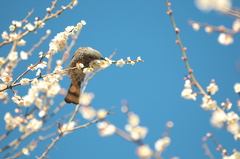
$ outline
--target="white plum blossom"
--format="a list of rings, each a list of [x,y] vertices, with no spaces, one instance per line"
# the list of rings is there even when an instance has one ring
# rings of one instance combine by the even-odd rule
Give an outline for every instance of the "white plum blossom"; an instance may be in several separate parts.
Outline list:
[[[15,32],[13,32],[9,34],[9,41],[13,41],[17,39],[18,38],[18,34]]]
[[[221,159],[239,159],[240,157],[240,152],[236,151],[230,156],[223,156],[223,158]]]
[[[0,90],[7,88],[7,85],[3,83],[0,83]]]
[[[52,40],[52,41],[49,45],[48,55],[46,57],[48,58],[53,55],[57,53],[58,52],[58,48],[56,43],[58,42],[56,42]]]
[[[14,25],[18,28],[22,27],[22,22],[21,21],[17,21],[13,20],[12,23]]]
[[[171,140],[169,137],[165,137],[161,139],[160,139],[155,142],[155,150],[159,152],[161,152],[170,144]]]
[[[110,124],[105,121],[101,121],[103,122],[99,122],[97,123],[97,127],[99,130],[99,134],[102,136],[108,136],[114,134],[116,131],[116,127],[114,125]]]
[[[46,11],[49,12],[51,11],[51,8],[46,8]]]
[[[49,45],[49,49],[48,53],[51,55],[53,55],[59,51],[61,51],[65,48],[67,44],[68,36],[67,32],[60,32],[62,33],[58,33],[54,38]]]
[[[214,0],[195,0],[195,3],[198,8],[199,9],[203,11],[208,11],[215,10],[221,12],[225,12],[227,10],[231,9],[232,5],[231,1],[229,0],[216,0],[218,1]]]
[[[196,100],[196,96],[197,94],[192,91],[191,86],[191,82],[188,78],[186,81],[185,79],[184,87],[185,87],[181,93],[181,96],[186,99],[189,99]]]
[[[201,107],[206,110],[217,110],[215,109],[219,106],[217,106],[217,102],[216,101],[211,99],[210,96],[205,96],[202,98],[202,102]]]
[[[138,147],[136,151],[137,154],[140,158],[147,159],[151,157],[153,153],[149,146],[147,145],[142,145]]]
[[[131,138],[134,140],[139,140],[145,138],[145,137],[148,132],[148,131],[147,127],[135,126],[128,124],[125,126],[125,130],[130,133]]]
[[[235,93],[240,93],[240,83],[236,83],[234,86],[234,89]]]
[[[85,68],[83,67],[85,66],[81,63],[76,63],[76,67],[79,69]]]
[[[14,51],[12,52],[8,55],[9,60],[12,61],[16,60],[18,57],[18,52]]]
[[[194,23],[193,22],[192,27],[195,31],[198,31],[200,29],[200,25],[198,23]]]
[[[74,35],[73,29],[74,31],[74,26],[69,26],[65,28],[65,29],[67,36],[70,35]]]
[[[39,94],[39,91],[37,87],[31,87],[30,89],[29,87],[28,94],[29,95],[33,97],[33,98],[37,98]]]
[[[30,155],[29,150],[30,149],[24,148],[23,147],[22,152],[24,155]]]
[[[20,96],[16,95],[15,95],[11,98],[14,103],[18,103],[21,98]]]
[[[225,112],[221,110],[215,110],[212,114],[211,120],[210,120],[212,125],[218,128],[219,128],[223,127],[223,123],[226,121],[227,121],[227,116]]]
[[[20,80],[20,84],[24,86],[29,84],[29,81],[31,81],[27,78],[23,78]]]
[[[218,87],[215,82],[211,82],[209,86],[207,88],[207,92],[210,92],[211,95],[213,95],[218,91]]]
[[[90,73],[94,71],[94,69],[92,68],[84,68],[83,71],[84,74]]]
[[[88,120],[92,120],[95,116],[96,117],[97,112],[96,111],[93,107],[89,106],[82,106],[79,111],[81,112],[79,113],[81,113],[83,118]]]
[[[108,112],[104,109],[101,109],[97,111],[97,117],[100,119],[104,119],[106,117],[107,113]]]
[[[239,32],[240,30],[240,19],[236,19],[233,23],[233,26],[232,27],[235,32]]]
[[[8,130],[12,130],[16,127],[23,122],[24,119],[23,118],[18,116],[14,117],[8,112],[7,112],[4,117],[5,123],[6,123],[6,127],[4,127]]]
[[[233,123],[228,123],[227,126],[227,130],[234,135],[234,139],[237,135],[238,137],[239,131],[239,129],[240,127],[238,122],[231,122]]]
[[[30,95],[26,95],[22,98],[24,102],[24,106],[27,107],[28,107],[34,103],[34,99],[36,98],[32,98],[34,97]]]
[[[9,38],[9,36],[7,32],[5,30],[1,35],[3,40],[8,40]]]
[[[234,113],[236,112],[230,111],[232,112],[227,113],[227,118],[228,124],[230,124],[238,122],[239,118],[238,114]]]
[[[10,31],[13,31],[17,28],[13,25],[10,25],[9,28]]]
[[[101,68],[99,64],[101,62],[98,60],[94,60],[92,61],[91,61],[89,65],[90,67],[91,68],[96,69],[100,69]]]
[[[43,78],[45,82],[49,82],[47,83],[52,84],[58,83],[59,79],[58,81],[59,76],[60,78],[59,74],[54,74],[56,75],[49,75]],[[63,71],[62,72],[63,74]]]
[[[66,72],[62,70],[62,66],[58,65],[55,67],[55,70],[53,72],[57,74],[61,75],[65,73]]]
[[[81,29],[83,25],[80,21],[75,28],[77,29]]]
[[[0,76],[0,78],[5,84],[9,84],[13,79],[12,77],[5,72],[1,74],[3,75]]]
[[[205,32],[210,33],[212,33],[213,29],[213,27],[209,26],[207,26],[204,28]]]
[[[94,94],[92,93],[85,93],[81,95],[80,98],[80,104],[84,105],[85,106],[89,105],[94,97]]]
[[[181,96],[186,99],[189,99],[196,100],[196,93],[193,93],[192,89],[190,88],[186,88],[182,90],[184,91],[181,92]]]
[[[235,140],[239,140],[240,138],[240,133],[236,133],[235,132],[234,137]]]
[[[26,43],[26,41],[22,39],[16,44],[19,46],[24,46]]]
[[[8,93],[4,91],[3,91],[1,92],[0,93],[0,100],[2,100],[7,97]]]
[[[61,66],[63,62],[61,61],[63,60],[56,60],[56,64],[60,66],[60,64]]]
[[[125,61],[122,59],[121,59],[117,61],[116,66],[123,67],[125,65]]]
[[[43,123],[41,122],[43,121],[40,121],[35,118],[34,118],[30,120],[27,125],[26,128],[30,130],[37,130],[41,128]]]
[[[60,85],[57,83],[53,83],[55,84],[51,84],[50,87],[47,92],[47,96],[51,98],[55,97],[59,92],[61,89]]]
[[[40,63],[37,65],[37,68],[44,69],[46,66],[47,68],[47,62],[44,61]]]
[[[139,125],[140,121],[140,120],[139,116],[133,113],[134,112],[129,112],[131,113],[128,113],[128,120],[129,124],[133,125],[131,126],[135,126]]]
[[[191,82],[188,78],[188,80],[185,80],[185,82],[184,87],[187,88],[191,88]]]
[[[38,69],[36,72],[36,76],[42,75],[41,74],[41,69]]]
[[[81,23],[82,25],[86,25],[86,21],[85,20],[81,20]],[[76,2],[77,0],[74,1]]]
[[[232,44],[234,40],[232,36],[224,33],[220,33],[218,38],[218,42],[223,45],[228,45]]]
[[[21,50],[20,55],[21,59],[23,60],[27,60],[28,58],[28,54],[26,52],[22,51]]]
[[[13,117],[12,116],[9,112],[7,112],[4,117],[4,119],[6,123],[5,129],[6,128],[8,130],[12,130],[17,126],[15,122]]]
[[[38,89],[43,92],[46,92],[48,89],[49,83],[42,80],[39,80],[38,83]]]
[[[105,58],[105,60],[100,61],[99,66],[100,64],[101,69],[104,69],[112,64],[112,60],[108,58]]]
[[[139,57],[141,56],[137,57],[136,61],[138,61],[136,62],[142,61],[141,57]]]
[[[34,30],[34,26],[30,23],[28,23],[23,27],[29,31],[33,31]]]

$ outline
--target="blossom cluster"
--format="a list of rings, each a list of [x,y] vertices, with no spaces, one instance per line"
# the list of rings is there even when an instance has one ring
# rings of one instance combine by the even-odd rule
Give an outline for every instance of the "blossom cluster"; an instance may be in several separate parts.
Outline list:
[[[205,32],[210,33],[214,32],[212,31],[220,32],[218,38],[218,42],[223,45],[229,45],[233,43],[234,41],[233,34],[235,34],[239,32],[240,30],[240,20],[238,19],[237,19],[233,22],[232,29],[227,29],[223,26],[214,27],[214,26],[203,24],[196,22],[190,22],[190,24],[195,31],[197,31],[202,27],[204,27]]]
[[[198,31],[201,28],[199,27],[204,27],[206,32],[209,33],[213,32],[214,31],[219,32],[218,41],[220,44],[224,45],[228,45],[232,44],[234,40],[233,35],[239,32],[240,30],[240,19],[238,18],[236,18],[232,25],[232,29],[228,29],[221,25],[222,26],[215,27],[207,24],[203,24],[196,22],[190,22],[194,30]],[[203,11],[208,11],[206,12],[213,10],[223,13],[227,14],[231,14],[232,5],[232,1],[230,0],[195,0],[196,4],[196,5],[199,9]]]
[[[137,57],[137,59],[135,60],[131,60],[130,56],[129,58],[128,56],[126,61],[125,61],[122,59],[119,60],[115,62],[114,60],[113,63],[116,63],[116,66],[122,67],[126,64],[136,65],[134,64],[137,62],[145,62],[140,58],[142,57]]]
[[[139,57],[135,60],[131,60],[130,57],[126,58],[128,59],[124,61],[123,59],[117,60],[119,61],[114,61],[106,57],[105,60],[95,60],[91,62],[90,63],[88,68],[85,68],[83,64],[81,63],[76,63],[76,67],[79,69],[83,69],[83,73],[85,73],[85,74],[94,72],[95,69],[104,69],[108,67],[112,64],[116,64],[116,66],[122,67],[126,64],[136,65],[134,64],[137,62],[145,62],[140,58],[142,57]]]
[[[145,144],[138,146],[138,148],[136,150],[137,155],[141,158],[151,158],[154,154],[157,155],[161,155],[164,150],[165,150],[167,146],[169,146],[171,141],[170,137],[166,136],[163,136],[165,137],[159,139],[155,142],[154,147],[156,152],[149,147],[149,145]],[[173,127],[173,122],[168,122],[167,125],[168,129],[169,128]]]
[[[209,11],[213,10],[221,12],[226,12],[226,10],[230,10],[232,8],[232,4],[231,0],[217,0],[219,1],[211,0],[195,0],[196,5],[200,10],[205,11]]]
[[[208,87],[207,85],[206,91],[208,92],[208,95],[204,95],[202,99],[202,102],[201,107],[205,110],[211,110],[212,112],[212,116],[210,121],[212,125],[218,128],[223,128],[221,127],[226,126],[227,130],[234,135],[234,139],[236,140],[240,139],[240,131],[239,133],[240,127],[239,122],[239,118],[238,114],[233,111],[226,113],[225,110],[229,110],[232,108],[232,104],[229,99],[226,99],[226,102],[222,102],[221,105],[223,109],[222,109],[217,105],[217,101],[212,99],[212,95],[213,95],[218,91],[218,87],[215,82],[216,81],[212,80]],[[188,78],[187,80],[185,80],[184,88],[181,94],[183,98],[188,99],[196,100],[197,94],[198,93],[193,93],[192,89],[191,88],[191,82]],[[240,92],[240,83],[235,83],[234,88],[235,92],[239,94]]]
[[[191,99],[196,100],[196,98],[197,94],[193,92],[192,88],[191,87],[191,82],[188,78],[187,80],[185,80],[184,88],[182,92],[181,91],[181,96],[186,99]]]
[[[112,124],[108,121],[105,118],[107,114],[107,111],[103,109],[97,110],[96,110],[92,107],[90,105],[94,97],[94,93],[84,93],[81,97],[80,102],[81,106],[79,111],[84,119],[91,120],[95,118],[102,119],[97,124],[98,131],[100,136],[109,136],[114,134],[118,134],[120,136],[125,139],[128,138],[131,138],[127,140],[134,142],[135,141],[140,141],[145,138],[148,132],[148,128],[139,125],[140,123],[140,117],[136,114],[133,112],[129,111],[127,106],[123,106],[122,108],[122,112],[127,114],[128,119],[128,123],[125,126],[125,131],[118,131],[121,129],[116,126]],[[139,145],[136,150],[137,155],[141,158],[148,158],[152,157],[155,152],[146,144],[142,144],[144,145]],[[164,151],[171,141],[170,137],[166,136],[162,138],[158,139],[155,143],[155,151],[160,154]],[[168,129],[173,127],[173,122],[168,122],[167,125]]]
[[[17,34],[17,29],[21,29],[21,28],[25,30],[30,31],[30,32],[35,30],[37,28],[43,28],[45,24],[42,20],[39,19],[39,17],[36,17],[34,22],[34,26],[30,21],[29,23],[26,19],[26,21],[19,21],[13,20],[11,26],[10,24],[9,29],[10,33],[6,32],[8,31],[3,31],[3,33],[1,35],[3,40],[9,41],[13,41],[18,40],[17,44],[20,46],[22,46],[26,44],[26,41],[22,39],[19,39],[20,34]],[[24,26],[22,25],[25,24]]]
[[[20,116],[13,117],[9,112],[7,112],[4,117],[4,118],[6,125],[6,129],[8,130],[12,130],[17,127],[19,126],[19,131],[22,132],[27,132],[33,130],[37,130],[41,128],[42,126],[42,121],[37,120],[37,119],[32,116],[28,116],[28,118],[27,118]]]
[[[229,157],[228,155],[224,155],[222,159],[239,159],[240,157],[240,152],[236,151],[231,155]]]
[[[77,31],[82,29],[83,25],[86,25],[86,22],[83,20],[80,22],[75,26],[68,26],[67,29],[66,27],[64,32],[62,32],[58,33],[50,43],[49,46],[49,50],[47,54],[47,57],[49,57],[53,55],[59,51],[63,51],[66,47],[67,45],[67,41],[69,36],[73,36],[74,35],[74,31]]]
[[[221,109],[217,109],[213,111],[212,116],[210,121],[212,125],[218,128],[222,128],[225,124],[228,131],[233,134],[235,140],[236,140],[240,139],[240,135],[239,130],[240,129],[239,120],[240,119],[238,115],[238,114],[233,111],[231,111],[227,113],[223,110]]]

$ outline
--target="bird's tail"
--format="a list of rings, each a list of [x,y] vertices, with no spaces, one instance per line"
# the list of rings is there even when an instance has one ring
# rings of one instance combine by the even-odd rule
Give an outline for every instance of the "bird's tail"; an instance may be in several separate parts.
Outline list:
[[[81,82],[72,82],[70,86],[67,94],[66,95],[65,99],[64,99],[66,103],[70,103],[79,104],[80,94],[80,90]]]

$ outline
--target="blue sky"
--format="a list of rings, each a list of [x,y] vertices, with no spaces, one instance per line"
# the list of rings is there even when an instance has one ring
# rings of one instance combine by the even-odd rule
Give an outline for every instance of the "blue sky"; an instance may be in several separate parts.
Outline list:
[[[113,60],[130,57],[134,59],[140,55],[145,62],[134,65],[127,65],[121,68],[113,65],[99,73],[90,83],[87,89],[88,92],[94,92],[95,96],[92,106],[97,109],[103,108],[108,109],[113,106],[117,107],[112,111],[117,114],[106,117],[110,122],[123,129],[127,121],[126,116],[120,112],[122,98],[128,100],[130,109],[141,117],[141,126],[148,127],[149,132],[143,141],[153,149],[155,141],[159,139],[164,131],[165,123],[172,120],[174,124],[170,134],[171,144],[163,154],[164,159],[176,156],[182,158],[207,158],[202,147],[201,139],[208,132],[212,132],[217,140],[231,153],[233,148],[239,149],[239,141],[234,141],[233,136],[224,129],[214,129],[209,122],[211,113],[200,108],[201,97],[196,101],[186,100],[181,97],[184,82],[183,78],[187,73],[184,63],[181,59],[181,53],[179,47],[175,43],[175,35],[169,17],[166,13],[167,9],[164,1],[145,1],[141,0],[119,1],[104,0],[100,1],[88,0],[80,0],[78,5],[74,9],[66,11],[57,18],[48,21],[43,29],[39,29],[37,34],[31,34],[26,37],[27,45],[19,49],[28,51],[44,34],[47,29],[51,29],[52,33],[45,43],[33,53],[32,60],[22,64],[15,71],[15,79],[29,65],[35,63],[38,59],[38,51],[48,51],[48,43],[56,34],[64,30],[66,26],[75,25],[81,20],[85,20],[87,24],[83,29],[80,36],[73,49],[74,50],[81,46],[89,46],[101,52],[104,57],[108,57],[118,48],[117,54]],[[239,55],[238,34],[234,38],[234,44],[227,46],[220,45],[217,41],[218,33],[206,34],[203,29],[197,32],[188,24],[188,20],[192,20],[209,23],[216,26],[223,25],[231,29],[234,18],[214,12],[203,13],[196,8],[193,1],[184,2],[171,0],[174,15],[177,25],[181,30],[180,34],[184,45],[188,48],[187,53],[190,64],[199,82],[205,89],[213,78],[219,86],[219,90],[213,97],[219,104],[229,98],[233,104],[233,110],[238,112],[236,104],[239,97],[234,93],[233,86],[239,79]],[[48,155],[52,158],[64,159],[69,158],[82,158],[86,159],[97,158],[113,158],[117,159],[128,158],[138,158],[135,153],[136,145],[122,139],[118,136],[100,137],[97,131],[96,125],[92,125],[87,129],[80,129],[62,138],[56,145],[57,149],[52,149]],[[29,21],[34,21],[34,17],[44,17],[46,8],[50,6],[50,1],[41,1],[19,0],[17,1],[1,1],[0,19],[1,23],[0,32],[7,30],[12,20],[22,20],[33,7],[35,11]],[[31,152],[31,157],[24,156],[19,158],[31,158],[41,155],[47,145],[51,143],[50,139],[40,143],[37,149]],[[7,111],[11,111],[17,106],[10,101],[7,105],[0,104],[0,115],[3,116]],[[209,140],[210,148],[216,158],[220,158],[222,152],[217,152],[214,144]],[[9,138],[0,143],[1,147],[5,145],[20,133],[11,133]],[[60,116],[75,109],[74,105],[68,105],[61,111]],[[63,88],[69,88],[69,79],[66,75],[60,83]],[[6,56],[11,45],[1,48],[1,56]],[[0,134],[5,133],[3,118],[0,122],[1,127]],[[67,4],[69,0],[59,0],[58,7]],[[59,95],[55,100],[55,104],[61,102],[64,97]],[[62,58],[61,52],[53,56],[55,60]],[[17,86],[18,90],[26,91],[23,86]],[[79,116],[80,124],[87,122]],[[49,132],[33,136],[36,138],[40,135],[46,136]],[[32,138],[28,138],[22,145],[27,144]],[[12,92],[8,91],[11,98]],[[2,153],[1,158],[6,154]]]

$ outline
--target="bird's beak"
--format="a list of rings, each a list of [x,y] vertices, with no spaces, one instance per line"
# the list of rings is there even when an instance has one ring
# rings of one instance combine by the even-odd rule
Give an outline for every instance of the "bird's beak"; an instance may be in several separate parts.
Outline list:
[[[106,62],[106,59],[102,57],[101,60],[105,60]]]

